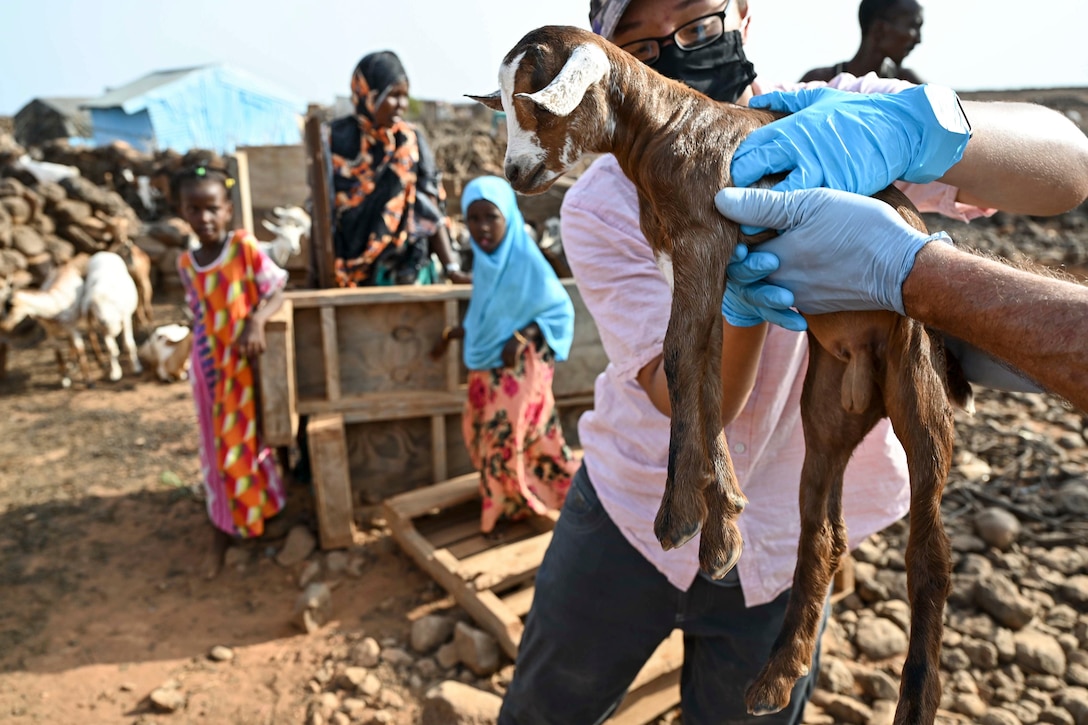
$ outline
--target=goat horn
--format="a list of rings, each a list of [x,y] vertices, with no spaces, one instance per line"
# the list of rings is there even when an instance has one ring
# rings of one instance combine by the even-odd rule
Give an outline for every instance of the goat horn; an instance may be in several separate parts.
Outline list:
[[[559,73],[545,88],[530,94],[520,93],[516,96],[527,98],[557,116],[567,116],[578,106],[590,85],[606,76],[609,70],[609,62],[604,50],[597,45],[586,43],[575,48]]]

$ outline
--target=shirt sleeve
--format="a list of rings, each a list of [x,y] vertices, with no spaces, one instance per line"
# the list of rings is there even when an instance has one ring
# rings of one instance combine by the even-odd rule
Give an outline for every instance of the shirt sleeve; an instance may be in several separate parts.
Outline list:
[[[633,380],[644,366],[661,353],[670,314],[672,293],[639,226],[637,195],[631,182],[624,177],[613,156],[606,156],[596,162],[565,195],[560,215],[563,247],[583,299],[598,328],[604,349],[620,380]],[[632,309],[631,300],[638,300],[638,306]]]
[[[252,235],[248,235],[243,242],[252,248],[253,271],[259,299],[267,299],[285,288],[288,277],[288,273],[272,261],[270,257],[266,254]]]
[[[919,185],[898,180],[895,184],[921,212],[937,213],[949,218],[965,222],[978,218],[991,216],[998,210],[957,202],[959,188],[939,182]],[[859,78],[849,73],[841,73],[828,82],[818,81],[804,83],[759,85],[754,88],[760,93],[772,91],[793,91],[806,88],[829,87],[849,92],[868,93],[897,93],[916,86],[910,82],[892,78],[882,78],[871,72]]]

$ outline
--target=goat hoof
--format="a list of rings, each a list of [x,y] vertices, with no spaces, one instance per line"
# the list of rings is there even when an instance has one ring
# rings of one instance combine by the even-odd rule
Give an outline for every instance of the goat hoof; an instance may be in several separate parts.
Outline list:
[[[755,716],[762,716],[774,714],[779,712],[784,708],[764,703],[763,703],[748,707],[748,714]]]
[[[719,580],[726,576],[738,563],[741,552],[740,547],[729,550],[720,550],[712,552],[704,552],[701,545],[700,558],[700,568],[714,580]]]
[[[655,534],[665,551],[681,547],[695,537],[701,531],[702,525],[698,520],[684,525],[677,522],[670,525],[655,526]]]

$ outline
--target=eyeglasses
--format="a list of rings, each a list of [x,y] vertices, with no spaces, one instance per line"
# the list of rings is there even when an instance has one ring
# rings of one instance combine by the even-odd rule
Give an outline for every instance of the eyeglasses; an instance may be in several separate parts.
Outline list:
[[[654,38],[646,38],[623,44],[621,48],[647,65],[653,65],[660,57],[662,42],[672,40],[681,51],[693,51],[706,47],[721,38],[724,33],[724,19],[733,0],[728,0],[721,11],[700,17],[681,26],[670,35]]]

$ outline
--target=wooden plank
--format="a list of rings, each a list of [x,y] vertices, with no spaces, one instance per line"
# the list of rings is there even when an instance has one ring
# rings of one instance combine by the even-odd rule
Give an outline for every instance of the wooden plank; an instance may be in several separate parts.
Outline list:
[[[331,549],[347,547],[353,543],[353,505],[343,418],[337,415],[311,417],[307,426],[316,510],[322,549]]]
[[[682,667],[684,654],[683,637],[682,631],[677,629],[672,631],[668,637],[659,645],[635,678],[629,689],[633,691],[654,680],[672,671],[677,671]]]
[[[533,598],[535,594],[535,586],[527,586],[511,594],[502,596],[502,600],[510,611],[520,617],[526,616],[530,610]]]
[[[450,342],[445,355],[446,367],[446,387],[448,391],[453,392],[458,390],[462,383],[461,364],[462,357],[460,340],[455,339]],[[449,299],[444,302],[445,320],[445,329],[451,329],[459,326],[461,322],[458,301]]]
[[[525,580],[534,575],[552,538],[552,533],[548,532],[520,541],[493,548],[460,561],[460,569],[463,576],[472,582],[478,591],[500,588]]]
[[[386,507],[394,511],[406,521],[431,512],[466,502],[478,496],[479,474],[474,472],[457,477],[429,487],[402,494],[386,501]]]
[[[437,414],[446,415],[459,412],[463,408],[465,397],[463,392],[452,393],[417,391],[402,392],[385,392],[367,393],[326,400],[303,399],[297,403],[299,414],[343,414],[347,423],[363,423],[373,421],[396,420],[407,418],[429,418]]]
[[[460,522],[430,534],[426,534],[427,539],[434,545],[439,548],[447,547],[480,534],[480,522],[478,513],[472,519]]]
[[[447,480],[446,431],[444,415],[436,415],[431,417],[432,453],[432,468],[435,481]]]
[[[524,632],[523,619],[530,610],[535,588],[532,584],[500,596],[497,592],[531,578],[535,573],[551,535],[551,531],[513,543],[486,541],[487,550],[473,556],[459,557],[454,551],[483,537],[474,535],[462,540],[462,535],[477,526],[476,520],[462,520],[467,500],[464,495],[475,490],[475,473],[436,485],[441,495],[435,497],[432,489],[413,491],[387,500],[383,506],[395,539],[415,561],[451,594],[480,627],[494,636],[505,653],[514,660]],[[628,694],[609,723],[620,725],[644,725],[680,702],[679,681],[683,658],[683,634],[677,629],[659,645],[635,678]],[[421,534],[414,519],[427,514],[418,524],[438,524],[446,514],[452,523],[435,526],[428,537]],[[532,530],[526,522],[519,522],[519,531]],[[434,542],[440,539],[451,543],[436,547]]]
[[[332,227],[331,159],[326,152],[325,133],[321,119],[318,115],[312,113],[307,116],[305,127],[305,140],[307,163],[307,171],[310,184],[313,209],[312,214],[311,244],[314,275],[317,285],[322,288],[331,288],[335,286],[334,265],[335,258],[333,246]]]
[[[612,717],[606,721],[607,725],[645,725],[679,704],[681,699],[680,679],[681,681],[681,669],[676,669],[661,676],[656,680],[649,682],[637,689],[630,690]]]
[[[290,301],[285,301],[283,305],[267,322],[265,327],[266,349],[259,361],[259,381],[261,412],[260,418],[262,438],[265,444],[276,447],[288,447],[294,444],[298,426],[295,367],[295,341],[293,327],[293,311]]]
[[[336,402],[341,398],[339,351],[338,334],[335,308],[327,307],[321,309],[320,314],[322,347],[326,384],[326,394],[330,402]]]
[[[528,519],[506,526],[498,536],[494,531],[491,535],[485,535],[479,532],[475,535],[464,539],[447,547],[458,560],[464,560],[481,554],[487,551],[525,540],[542,533],[549,533],[551,529],[546,529],[542,532],[531,525]]]
[[[523,627],[521,620],[504,606],[499,598],[490,592],[478,592],[459,575],[457,561],[445,549],[436,549],[412,527],[410,520],[402,519],[394,509],[387,507],[386,512],[393,536],[414,561],[451,594],[455,599],[480,626],[494,636],[508,657],[515,658]]]
[[[252,232],[254,228],[252,205],[251,184],[248,153],[240,149],[235,151],[234,156],[236,167],[235,177],[237,181],[238,207],[241,213],[241,220],[242,228]]]

